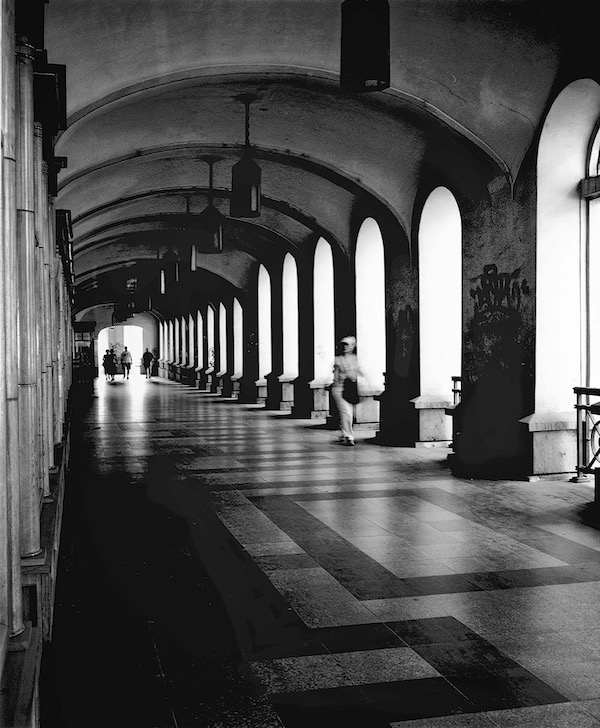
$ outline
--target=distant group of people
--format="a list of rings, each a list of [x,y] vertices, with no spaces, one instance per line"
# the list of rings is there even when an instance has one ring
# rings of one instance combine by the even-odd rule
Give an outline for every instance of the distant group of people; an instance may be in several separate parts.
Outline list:
[[[346,336],[340,340],[335,358],[333,370],[333,382],[331,386],[331,393],[336,405],[339,415],[340,442],[348,446],[354,446],[354,434],[353,430],[354,408],[358,402],[357,381],[360,372],[358,366],[356,352],[356,338],[352,336]],[[118,360],[113,348],[106,350],[103,360],[103,366],[106,380],[114,382],[118,366]],[[151,379],[154,364],[156,357],[147,347],[142,356],[142,361],[146,378]],[[124,379],[129,379],[133,358],[126,345],[120,358]]]
[[[115,377],[118,371],[119,360],[113,348],[107,349],[103,357],[102,363],[106,381],[115,381]],[[133,358],[131,353],[125,345],[120,357],[120,363],[123,374],[123,379],[129,379]],[[147,378],[152,378],[152,369],[156,357],[147,347],[142,357],[142,362],[145,372]]]

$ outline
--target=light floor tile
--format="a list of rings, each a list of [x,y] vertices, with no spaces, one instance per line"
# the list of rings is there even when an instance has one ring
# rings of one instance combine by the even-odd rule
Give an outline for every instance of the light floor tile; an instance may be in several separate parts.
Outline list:
[[[360,602],[326,571],[320,567],[301,569],[283,569],[270,572],[268,577],[281,594],[288,600],[307,626],[312,627],[322,627],[379,622],[378,617]]]

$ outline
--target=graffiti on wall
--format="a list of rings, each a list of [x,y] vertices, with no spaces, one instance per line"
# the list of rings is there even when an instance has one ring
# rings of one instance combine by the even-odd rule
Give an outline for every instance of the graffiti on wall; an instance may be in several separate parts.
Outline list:
[[[520,311],[523,296],[529,294],[530,290],[526,279],[521,277],[521,271],[520,267],[509,273],[499,273],[496,264],[489,264],[484,266],[482,274],[471,279],[472,284],[476,282],[476,286],[471,288],[470,295],[474,300],[475,306],[475,315],[484,318],[510,314],[511,310]]]
[[[412,353],[414,341],[415,318],[411,306],[406,306],[405,308],[398,311],[395,329],[395,339],[393,363],[394,373],[400,377],[407,377],[409,373],[412,361]]]
[[[467,327],[466,351],[467,355],[466,368],[469,379],[474,382],[486,371],[492,369],[505,372],[521,368],[525,357],[523,310],[524,299],[530,294],[530,286],[520,267],[508,272],[499,272],[497,264],[485,264],[481,274],[470,279],[473,284],[469,291],[473,304],[473,317]]]

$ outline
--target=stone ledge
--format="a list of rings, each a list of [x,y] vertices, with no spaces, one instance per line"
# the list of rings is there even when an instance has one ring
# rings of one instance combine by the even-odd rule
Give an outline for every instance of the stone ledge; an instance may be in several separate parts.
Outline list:
[[[421,395],[410,400],[414,405],[416,409],[444,409],[453,405],[453,399],[442,394],[430,394],[428,395]]]
[[[576,430],[577,425],[575,408],[573,411],[563,412],[534,413],[519,420],[522,423],[527,424],[530,432],[542,432],[572,430]]]

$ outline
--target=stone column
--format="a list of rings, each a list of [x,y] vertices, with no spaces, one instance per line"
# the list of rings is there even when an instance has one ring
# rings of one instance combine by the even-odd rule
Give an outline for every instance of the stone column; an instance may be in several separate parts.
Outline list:
[[[283,295],[282,287],[283,259],[277,266],[273,266],[271,270],[271,341],[272,361],[271,372],[266,375],[267,385],[267,393],[265,403],[266,409],[282,410],[282,385],[279,378],[283,373]]]
[[[38,298],[38,330],[39,334],[38,345],[39,358],[38,373],[39,402],[38,409],[40,416],[38,425],[40,454],[40,477],[44,495],[48,496],[50,492],[49,472],[50,468],[50,445],[48,435],[50,424],[48,420],[48,378],[47,351],[50,323],[47,316],[46,281],[45,251],[48,245],[46,211],[47,213],[47,196],[42,144],[43,140],[43,131],[41,123],[35,121],[34,128],[34,170],[35,192],[35,235],[37,244],[36,249],[36,287]]]
[[[213,364],[212,371],[209,376],[210,384],[210,392],[220,394],[220,371],[221,367],[220,354],[221,354],[220,347],[220,314],[219,303],[215,303],[214,311],[213,356]]]
[[[257,278],[256,273],[246,295],[243,324],[244,354],[243,375],[239,381],[240,387],[238,399],[242,403],[257,403],[258,390],[256,383],[259,375],[258,358],[258,293]]]
[[[62,442],[63,434],[63,417],[66,405],[65,390],[64,356],[65,344],[65,317],[64,294],[64,284],[60,262],[57,260],[56,271],[56,295],[57,329],[58,333],[57,344],[57,368],[58,390],[58,398],[56,414],[56,443]]]
[[[19,398],[19,443],[21,455],[20,482],[21,524],[21,552],[24,557],[40,554],[40,517],[39,446],[37,424],[39,420],[37,379],[38,372],[35,259],[34,180],[33,65],[34,48],[21,41],[17,48],[17,93],[18,125],[16,142],[17,180],[18,308],[19,350],[18,362]]]
[[[292,416],[298,418],[311,418],[311,413],[313,409],[313,393],[308,383],[314,378],[314,289],[313,262],[313,256],[302,255],[297,257],[298,275],[298,301],[299,371],[298,376],[293,383],[293,397]]]
[[[58,257],[56,250],[56,233],[54,204],[52,200],[49,207],[50,261],[49,267],[50,281],[50,306],[52,342],[51,352],[52,362],[52,395],[53,427],[53,442],[55,446],[61,439],[59,420],[60,402],[59,356],[60,338],[60,328],[58,302],[59,269]]]
[[[2,54],[2,149],[2,236],[0,258],[0,306],[3,310],[4,318],[0,319],[3,356],[3,366],[0,375],[3,379],[0,420],[5,428],[0,445],[2,452],[0,477],[7,475],[1,486],[3,492],[1,508],[3,512],[0,530],[6,523],[7,529],[2,556],[7,580],[2,589],[3,610],[7,610],[8,624],[11,635],[15,636],[24,631],[21,580],[20,537],[18,391],[17,285],[15,273],[17,266],[16,223],[16,76],[14,22],[15,15],[14,0],[2,0],[2,21],[0,46]]]
[[[221,379],[221,396],[226,397],[232,397],[233,385],[232,377],[235,373],[234,364],[234,334],[233,329],[234,325],[233,302],[231,299],[223,302],[226,313],[226,329],[225,333],[226,349],[226,362],[221,362],[221,368],[222,372]]]
[[[46,329],[44,358],[46,363],[46,387],[45,406],[46,428],[46,446],[48,454],[48,468],[55,467],[54,444],[53,374],[52,366],[54,326],[51,302],[52,294],[52,284],[51,275],[53,255],[53,236],[50,229],[50,222],[52,218],[52,203],[48,193],[48,165],[43,161],[42,166],[43,197],[41,201],[43,213],[43,226],[45,233],[43,255],[44,272],[43,276],[44,294],[44,315],[43,319]]]

